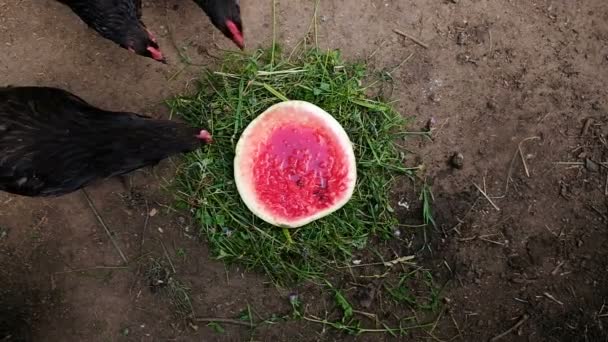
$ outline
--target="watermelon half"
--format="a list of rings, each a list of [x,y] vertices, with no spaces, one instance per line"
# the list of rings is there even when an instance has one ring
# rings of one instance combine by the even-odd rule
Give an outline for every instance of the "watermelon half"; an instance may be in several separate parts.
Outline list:
[[[356,163],[352,143],[341,125],[329,114],[315,105],[302,101],[286,101],[272,106],[250,123],[241,136],[237,144],[234,167],[236,186],[243,201],[252,212],[265,221],[276,226],[291,228],[299,227],[332,213],[346,204],[353,194],[356,181]]]

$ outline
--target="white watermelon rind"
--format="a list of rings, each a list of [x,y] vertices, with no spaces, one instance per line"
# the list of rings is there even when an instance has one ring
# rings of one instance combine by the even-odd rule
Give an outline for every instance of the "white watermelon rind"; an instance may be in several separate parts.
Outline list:
[[[234,162],[234,176],[237,189],[242,200],[252,213],[271,225],[287,228],[298,228],[328,215],[342,208],[351,198],[355,189],[357,176],[356,161],[352,142],[343,128],[334,117],[314,104],[304,101],[291,100],[278,103],[270,107],[250,123],[243,132],[237,143]],[[296,111],[313,115],[322,120],[326,125],[336,136],[338,145],[343,147],[344,152],[349,170],[345,189],[342,197],[337,200],[335,204],[312,215],[289,221],[281,217],[277,217],[264,209],[263,204],[258,201],[252,179],[253,173],[251,169],[253,165],[253,158],[250,153],[245,152],[247,145],[253,144],[251,140],[256,127],[271,113],[278,110]]]

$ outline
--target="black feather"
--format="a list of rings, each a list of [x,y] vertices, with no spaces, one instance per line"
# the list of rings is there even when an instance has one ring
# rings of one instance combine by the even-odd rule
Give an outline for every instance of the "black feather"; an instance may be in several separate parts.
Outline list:
[[[172,155],[192,151],[200,147],[203,142],[196,137],[200,131],[180,123],[166,120],[154,120],[140,114],[106,111],[93,107],[82,99],[62,89],[39,87],[9,87],[0,89],[0,190],[27,196],[52,196],[65,194],[77,190],[95,180],[127,173],[136,169],[155,164]]]
[[[147,57],[151,57],[147,51],[147,47],[151,46],[158,50],[159,47],[149,35],[144,24],[141,20],[142,11],[141,4],[141,0],[57,0],[69,7],[91,28],[98,32],[101,36],[114,42],[123,47],[132,49],[137,53]]]
[[[232,39],[231,33],[225,23],[229,20],[233,22],[242,33],[243,30],[239,0],[194,0],[195,3],[207,14],[213,25],[221,31],[228,38]]]

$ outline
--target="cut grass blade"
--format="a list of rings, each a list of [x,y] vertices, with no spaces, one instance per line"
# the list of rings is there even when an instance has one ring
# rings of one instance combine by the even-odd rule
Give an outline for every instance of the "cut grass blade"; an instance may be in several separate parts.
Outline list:
[[[405,131],[405,120],[388,103],[376,98],[367,98],[362,80],[366,77],[365,66],[360,64],[345,64],[337,51],[302,50],[285,58],[277,47],[269,51],[259,50],[251,56],[236,54],[227,55],[220,71],[205,73],[200,82],[200,88],[196,94],[168,100],[173,114],[177,114],[193,125],[207,127],[214,135],[214,143],[204,150],[187,155],[184,167],[179,172],[176,182],[179,205],[192,211],[202,235],[206,236],[216,256],[228,262],[237,262],[264,272],[275,282],[282,284],[321,277],[328,267],[347,262],[355,251],[365,248],[372,237],[391,238],[397,222],[389,203],[389,191],[395,177],[401,175],[413,176],[416,169],[406,168],[402,155],[394,142],[399,133]],[[286,99],[303,100],[316,104],[331,114],[342,124],[352,141],[357,159],[358,181],[354,195],[347,205],[333,214],[287,234],[281,229],[270,226],[253,215],[239,198],[233,177],[234,149],[240,135],[249,123],[270,106]]]

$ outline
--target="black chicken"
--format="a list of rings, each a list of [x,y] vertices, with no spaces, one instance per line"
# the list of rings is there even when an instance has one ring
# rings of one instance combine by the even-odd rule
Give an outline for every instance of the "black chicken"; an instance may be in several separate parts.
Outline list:
[[[96,31],[105,38],[113,41],[122,47],[143,56],[165,63],[167,63],[152,33],[148,30],[141,20],[141,0],[57,0],[68,6],[90,27]]]
[[[104,111],[90,105],[82,99],[62,89],[39,87],[1,87],[0,92],[0,190],[26,196],[58,196],[78,190],[95,180],[124,174],[142,167],[154,165],[163,159],[175,154],[190,152],[212,141],[208,131],[195,129],[180,123],[166,120],[156,120],[134,113]]]
[[[211,20],[213,25],[217,27],[225,36],[233,41],[240,49],[244,49],[244,39],[239,0],[194,0],[204,11]]]

